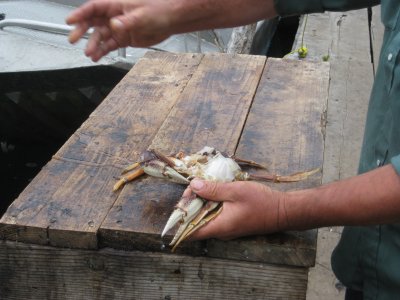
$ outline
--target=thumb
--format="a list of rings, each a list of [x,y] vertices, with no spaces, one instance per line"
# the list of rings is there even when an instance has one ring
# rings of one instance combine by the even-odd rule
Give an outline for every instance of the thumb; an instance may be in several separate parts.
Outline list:
[[[233,201],[233,195],[231,191],[233,189],[230,187],[231,183],[225,183],[209,181],[206,181],[195,178],[190,182],[190,188],[198,195],[206,199],[216,201]]]

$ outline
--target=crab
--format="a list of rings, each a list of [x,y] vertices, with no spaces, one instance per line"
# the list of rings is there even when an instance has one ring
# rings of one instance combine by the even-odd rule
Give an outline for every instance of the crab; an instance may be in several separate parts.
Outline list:
[[[286,176],[274,175],[267,173],[265,167],[253,161],[242,159],[224,154],[212,147],[207,146],[192,155],[185,155],[182,151],[175,155],[167,156],[154,149],[147,150],[142,153],[139,161],[129,166],[123,170],[122,176],[114,186],[114,191],[119,190],[124,184],[135,179],[144,174],[165,179],[172,182],[185,185],[189,185],[190,181],[195,177],[207,180],[222,182],[226,182],[250,180],[257,180],[277,182],[294,182],[303,180],[318,172],[319,168]],[[203,199],[197,195],[188,187],[183,194],[169,218],[161,234],[162,237],[179,223],[179,226],[170,244],[173,252],[178,245],[189,237],[196,231],[219,215],[222,210],[222,203]],[[246,165],[265,170],[261,173],[253,174],[243,171],[240,165]]]

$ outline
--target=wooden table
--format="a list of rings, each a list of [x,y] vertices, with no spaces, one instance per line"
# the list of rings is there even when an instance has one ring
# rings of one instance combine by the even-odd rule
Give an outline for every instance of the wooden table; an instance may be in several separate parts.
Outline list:
[[[153,178],[145,177],[125,186],[119,193],[112,192],[112,187],[123,166],[138,159],[141,152],[150,147],[168,153],[183,150],[189,152],[197,151],[205,145],[213,146],[223,151],[267,165],[272,173],[287,174],[322,166],[323,158],[326,102],[329,82],[329,64],[284,60],[254,56],[213,54],[173,54],[151,52],[141,59],[51,160],[11,206],[0,221],[0,299],[244,299],[305,299],[308,268],[314,264],[316,248],[316,231],[291,232],[244,238],[226,242],[215,240],[185,243],[173,255],[166,246],[171,236],[161,239],[160,232],[185,187]],[[322,173],[317,173],[304,182],[285,184],[271,184],[277,189],[286,190],[320,186]]]

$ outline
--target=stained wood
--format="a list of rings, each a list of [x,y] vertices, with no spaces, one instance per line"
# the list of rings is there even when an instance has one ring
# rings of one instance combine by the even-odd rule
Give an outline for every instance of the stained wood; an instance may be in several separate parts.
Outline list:
[[[181,150],[190,153],[198,151],[205,145],[209,145],[233,154],[239,139],[265,63],[265,57],[238,55],[219,55],[209,54],[204,57],[201,63],[153,140],[150,147],[165,153],[175,153]],[[181,194],[184,188],[172,183],[153,178],[146,178],[135,182],[126,186],[110,211],[100,229],[101,243],[113,247],[136,249],[144,249],[158,251],[163,247],[163,242],[160,238],[161,231]],[[187,248],[183,247],[181,251],[199,254],[203,251],[202,243],[191,243]],[[172,238],[168,234],[165,243]]]
[[[256,263],[242,262],[179,255],[167,255],[134,251],[127,252],[110,249],[92,250],[79,250],[30,245],[20,243],[0,241],[0,298],[12,300],[29,299],[155,299],[291,299],[304,299],[307,283],[307,269]]]
[[[243,238],[239,238],[231,241],[224,241],[213,239],[208,240],[203,249],[207,249],[207,257],[224,258],[240,261],[259,262],[291,266],[305,267],[307,268],[315,265],[317,230],[310,230],[301,232],[286,232],[273,234],[265,236],[252,236]]]
[[[323,122],[328,95],[329,69],[329,63],[306,63],[297,61],[268,58],[264,72],[238,146],[236,156],[245,157],[267,166],[270,173],[283,175],[316,168],[321,168],[321,172],[304,181],[287,184],[269,184],[272,188],[285,191],[319,186],[321,184],[323,159],[325,122]],[[266,261],[272,263],[282,263],[290,265],[307,266],[312,266],[315,260],[316,240],[316,230],[300,232],[286,233],[281,235],[242,239],[226,242],[214,240],[207,242],[208,256],[217,257],[226,257],[243,260],[258,261]]]
[[[110,247],[133,250],[169,252],[165,244],[171,237],[161,240],[159,234],[184,187],[157,179],[144,177],[127,186],[119,193],[112,193],[112,186],[121,168],[129,162],[137,160],[140,152],[149,147],[167,153],[180,151],[194,152],[206,145],[214,146],[221,150],[241,157],[255,160],[269,166],[271,172],[286,174],[322,166],[324,114],[328,83],[329,65],[321,63],[284,61],[270,58],[265,66],[266,57],[238,55],[176,55],[166,54],[149,54],[141,60],[81,127],[59,151],[34,181],[13,204],[0,221],[0,238],[38,244],[76,248]],[[179,249],[183,253],[236,260],[307,267],[314,264],[315,250],[315,231],[309,231],[302,233],[292,232],[283,234],[255,237],[228,242],[215,241],[188,243]],[[280,189],[302,188],[321,184],[320,172],[306,182],[275,186]]]
[[[306,63],[298,61],[269,58],[256,95],[239,143],[236,154],[240,157],[245,157],[267,166],[270,173],[284,175],[296,172],[318,168],[322,168],[324,144],[324,138],[323,134],[325,125],[322,121],[327,107],[329,72],[329,64],[323,63]],[[282,190],[290,190],[320,185],[322,171],[307,180],[288,184],[273,184],[274,188]]]
[[[122,165],[138,158],[138,153],[147,148],[195,70],[202,59],[202,55],[188,54],[178,55],[149,53],[140,61],[135,66],[76,133],[70,138],[39,175],[11,206],[0,221],[0,238],[60,246],[86,248],[97,248],[97,229],[119,195],[111,192],[113,185]],[[157,107],[157,114],[153,113]]]
[[[314,14],[308,15],[308,21],[304,36],[305,43],[309,50],[309,55],[304,59],[321,61],[323,56],[329,54],[329,62],[331,66],[325,144],[323,183],[335,181],[351,176],[356,175],[364,130],[365,118],[373,76],[373,68],[371,61],[370,45],[367,9],[348,12],[327,12],[323,14]],[[320,228],[318,234],[318,248],[315,268],[310,269],[307,299],[335,299],[339,296],[335,277],[331,269],[331,253],[340,238],[341,228]],[[383,29],[378,16],[380,6],[373,8],[372,31],[372,42],[376,68],[377,61],[376,44],[382,43]],[[299,27],[295,49],[300,46],[299,42],[304,24]],[[322,288],[321,280],[325,283]]]
[[[304,36],[304,42],[310,51],[305,60],[321,61],[324,55],[329,54],[329,62],[331,66],[327,118],[325,158],[323,182],[329,182],[353,176],[357,173],[360,150],[362,143],[367,106],[374,76],[371,55],[367,8],[355,11],[341,12],[329,12],[322,14],[309,15],[306,30]],[[376,8],[374,8],[373,30],[374,46],[381,39],[378,26]],[[297,35],[295,47],[299,47],[302,33],[300,25]]]

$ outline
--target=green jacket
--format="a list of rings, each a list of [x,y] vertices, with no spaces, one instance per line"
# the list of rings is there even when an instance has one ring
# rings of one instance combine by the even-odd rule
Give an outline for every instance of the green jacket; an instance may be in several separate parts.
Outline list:
[[[322,12],[326,10],[337,11],[354,9],[381,4],[382,16],[382,21],[385,26],[385,30],[379,65],[371,95],[359,168],[360,173],[366,172],[383,165],[391,163],[400,176],[400,34],[400,0],[275,0],[275,8],[281,16],[303,13]],[[364,299],[400,299],[400,223],[377,226],[345,227],[341,239],[332,256],[332,267],[339,280],[348,287],[364,292]]]

